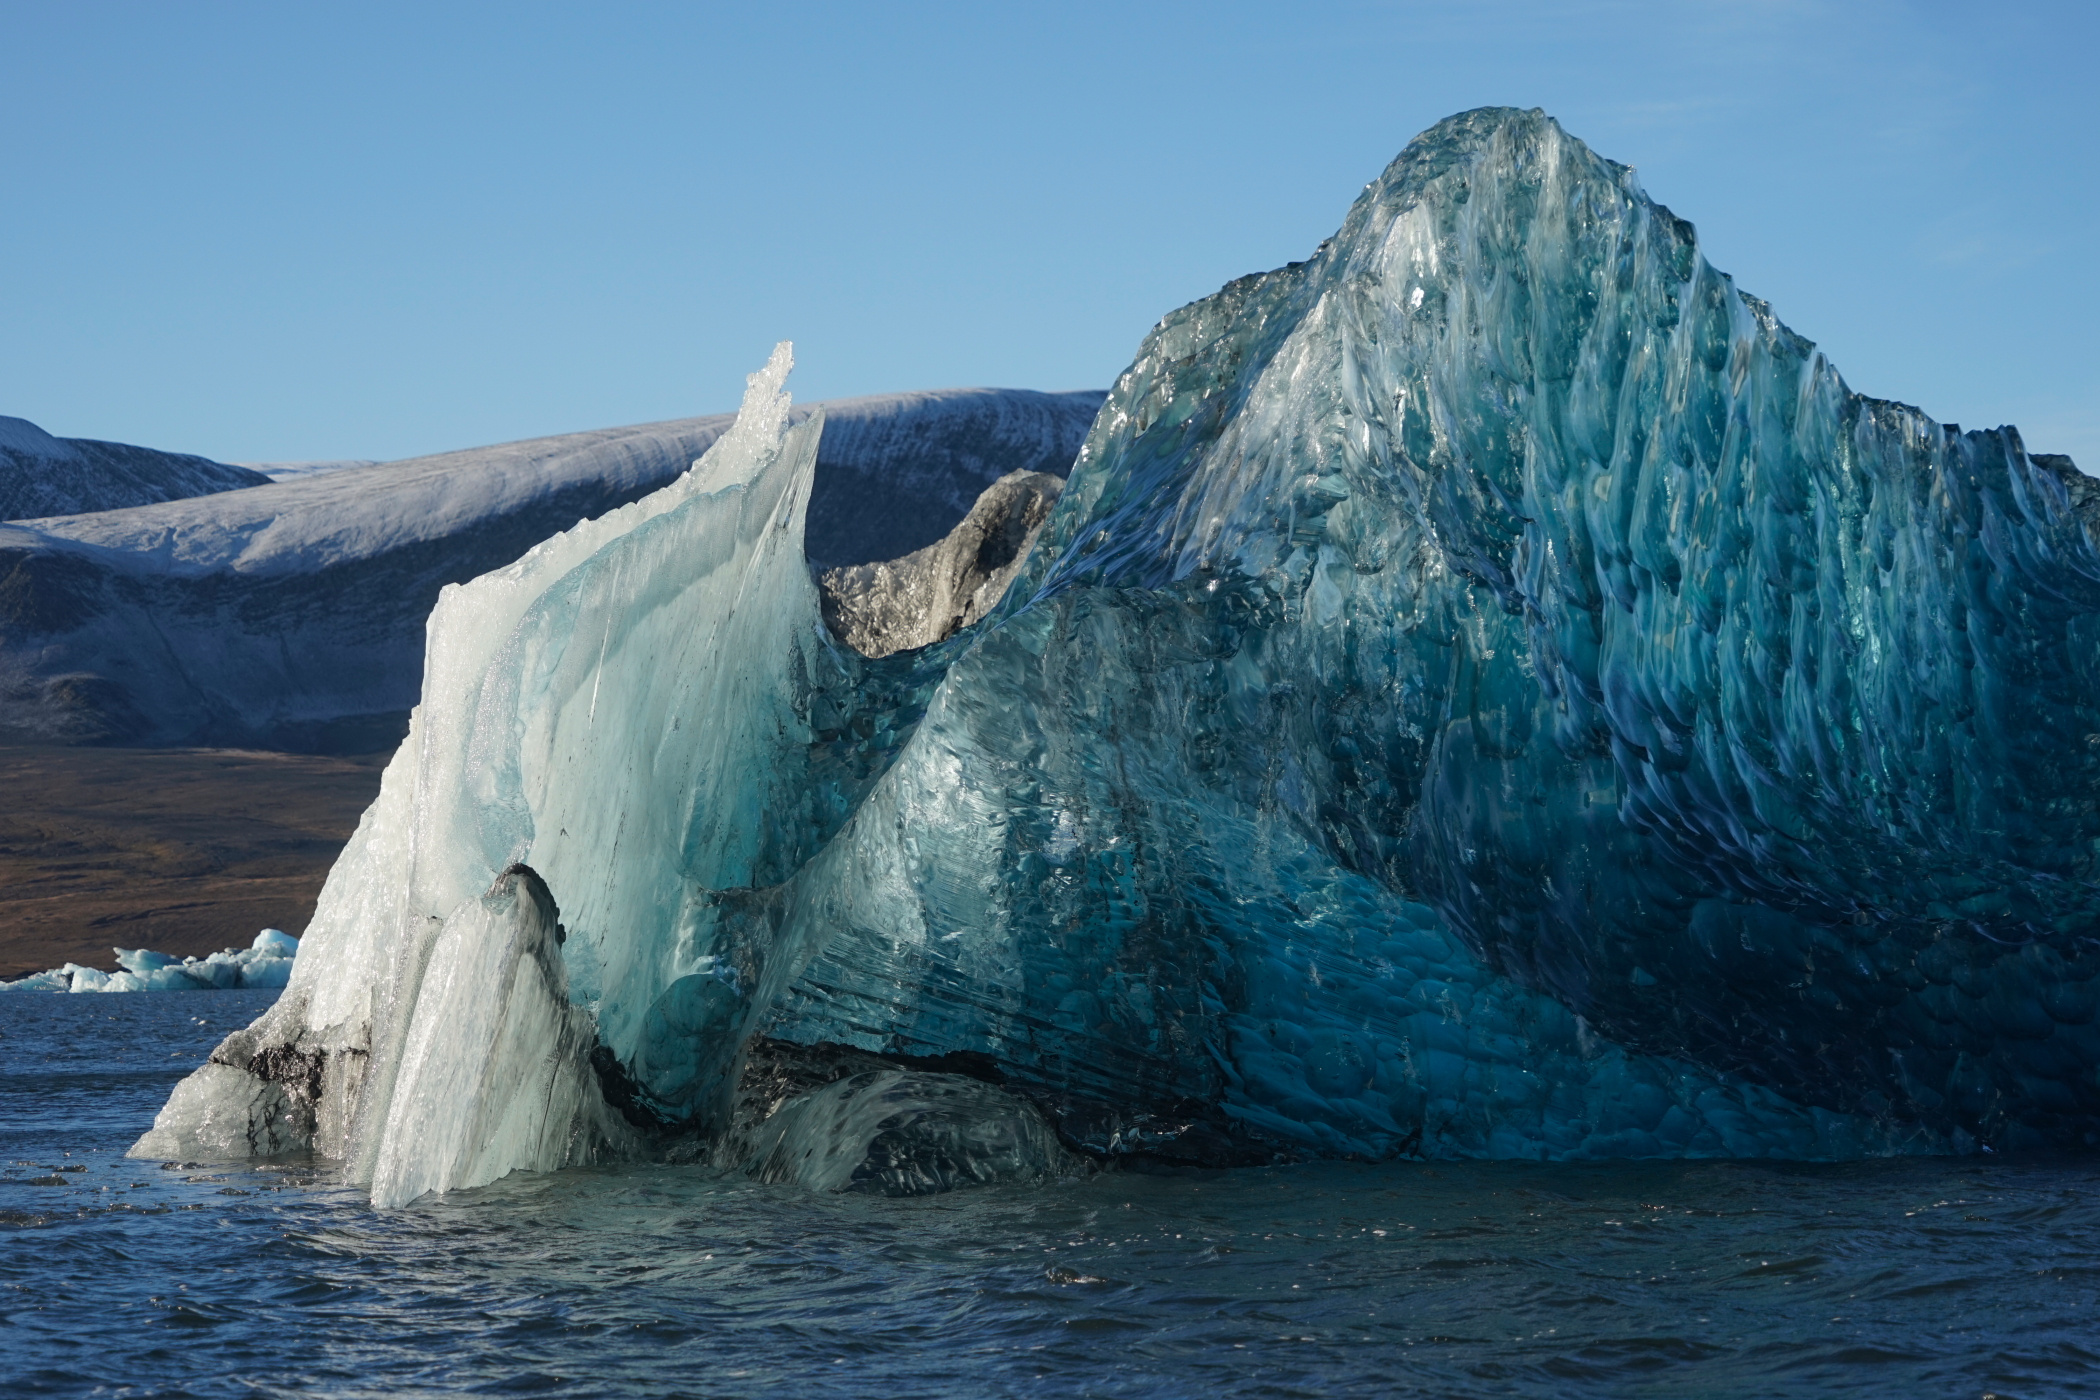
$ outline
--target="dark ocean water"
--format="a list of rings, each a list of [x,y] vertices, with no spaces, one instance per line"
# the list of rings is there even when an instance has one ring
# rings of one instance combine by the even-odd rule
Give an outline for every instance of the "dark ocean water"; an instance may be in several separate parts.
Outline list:
[[[432,1204],[379,1215],[321,1165],[168,1169],[121,1159],[176,1079],[269,993],[0,997],[0,1389],[11,1395],[223,1396],[472,1393],[569,1396],[2066,1396],[2100,1392],[2100,1162],[1998,1158],[1818,1166],[1745,1164],[1323,1166],[1174,1176],[1107,1174],[1089,1181],[914,1200],[820,1196],[687,1168],[643,1167],[514,1179]]]

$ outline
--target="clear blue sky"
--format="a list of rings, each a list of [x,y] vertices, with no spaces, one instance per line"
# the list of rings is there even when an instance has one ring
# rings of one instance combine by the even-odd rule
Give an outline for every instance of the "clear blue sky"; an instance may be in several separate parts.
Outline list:
[[[2100,471],[2100,105],[2100,23],[2091,4],[1709,3],[834,5],[245,4],[0,0],[0,408],[60,433],[128,440],[237,460],[385,457],[726,409],[777,338],[796,340],[798,399],[950,385],[1106,386],[1158,316],[1238,275],[1306,256],[1409,137],[1450,112],[1492,103],[1543,107],[1699,228],[1709,258],[1827,350],[1854,386],[1971,426],[2018,422],[2035,450],[2067,450]]]

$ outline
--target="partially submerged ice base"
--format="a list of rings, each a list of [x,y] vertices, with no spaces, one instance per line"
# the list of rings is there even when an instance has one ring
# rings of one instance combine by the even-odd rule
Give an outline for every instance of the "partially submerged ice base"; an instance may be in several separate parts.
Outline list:
[[[706,1155],[780,1179],[893,1191],[1045,1174],[1120,1156],[1220,1164],[1299,1157],[1813,1157],[2095,1142],[2100,588],[2092,483],[2003,430],[1966,433],[1850,391],[1820,354],[1702,260],[1691,228],[1536,111],[1456,116],[1413,142],[1309,261],[1240,281],[1162,321],[1114,390],[1051,517],[997,607],[935,645],[869,660],[834,639],[803,559],[799,528],[821,420],[786,428],[785,353],[754,378],[737,426],[680,482],[445,595],[431,620],[424,700],[378,799],[331,877],[288,993],[171,1102],[141,1152],[245,1151],[259,1100],[278,1092],[301,1143],[351,1162],[379,1202],[628,1151]]]

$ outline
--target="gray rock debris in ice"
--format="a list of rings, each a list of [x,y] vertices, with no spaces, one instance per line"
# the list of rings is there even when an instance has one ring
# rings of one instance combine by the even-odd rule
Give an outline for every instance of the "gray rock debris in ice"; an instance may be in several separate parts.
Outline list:
[[[805,550],[809,559],[832,567],[896,558],[939,541],[993,482],[1015,471],[1052,474],[1062,480],[1070,470],[1107,392],[1094,390],[1053,393],[992,388],[916,392],[803,406],[790,412],[791,423],[822,409],[826,420],[805,521]]]
[[[1003,596],[1055,504],[1063,484],[1060,478],[1041,472],[1013,472],[988,487],[960,523],[944,539],[896,559],[827,570],[819,576],[825,620],[840,639],[867,657],[877,658],[939,642],[981,619]]]
[[[266,476],[273,484],[350,468],[379,465],[378,459],[325,459],[321,460],[286,462],[260,462],[239,464]]]
[[[647,495],[677,477],[729,427],[730,414],[537,439],[370,466],[342,466],[231,494],[36,522],[34,528],[0,526],[0,737],[62,743],[235,745],[305,751],[365,752],[398,741],[423,679],[424,624],[444,587],[507,565],[546,537]],[[961,388],[831,402],[807,513],[808,556],[830,566],[894,558],[939,540],[988,486],[1014,470],[1066,474],[1105,394]]]
[[[758,1180],[775,1183],[793,1182],[813,1189],[895,1196],[929,1195],[967,1185],[1033,1181],[1084,1171],[1083,1164],[1059,1144],[1055,1130],[1035,1106],[1000,1089],[962,1076],[875,1068],[792,1098],[755,1130],[748,1169]]]
[[[284,1080],[262,1077],[214,1058],[181,1082],[135,1150],[140,1156],[174,1161],[219,1161],[275,1157],[307,1149],[314,1134],[315,1098],[303,1096]]]
[[[191,455],[98,440],[57,438],[26,419],[0,415],[0,521],[26,520],[149,505],[268,484],[270,478],[260,472]]]

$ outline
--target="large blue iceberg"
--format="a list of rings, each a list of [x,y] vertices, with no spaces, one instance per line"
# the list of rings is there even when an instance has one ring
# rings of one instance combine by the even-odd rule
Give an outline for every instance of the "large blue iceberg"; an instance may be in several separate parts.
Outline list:
[[[377,801],[332,876],[284,999],[179,1090],[138,1152],[173,1156],[309,1147],[348,1160],[382,1205],[524,1169],[641,1151],[706,1156],[785,1179],[897,1191],[1040,1174],[1125,1156],[1218,1164],[1314,1155],[1371,1157],[1842,1156],[2094,1143],[2100,1126],[2100,580],[2094,483],[2003,429],[1967,432],[1850,391],[1823,355],[1702,259],[1693,230],[1541,113],[1486,109],[1451,118],[1412,142],[1308,261],[1239,281],[1161,321],[1116,385],[1050,518],[991,611],[937,644],[869,660],[829,631],[800,535],[822,416],[788,425],[785,348],[754,380],[737,425],[680,481],[444,596],[430,622],[423,702]]]

